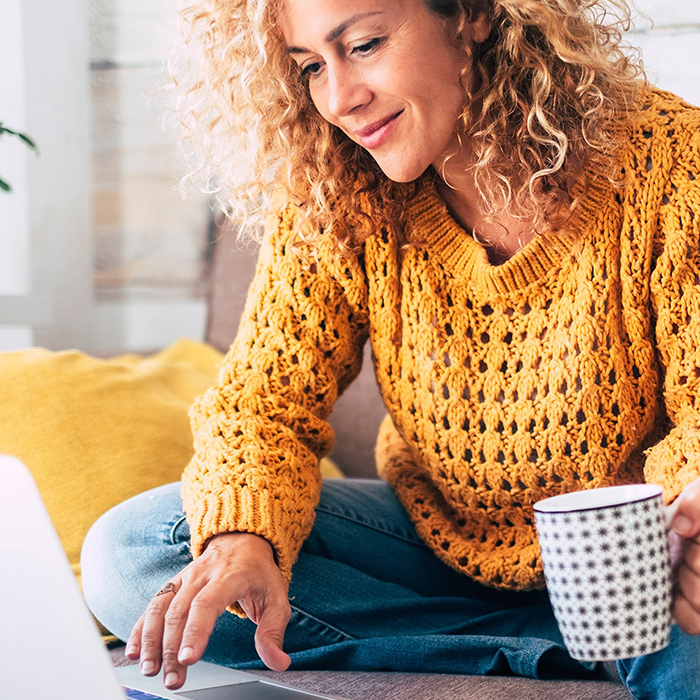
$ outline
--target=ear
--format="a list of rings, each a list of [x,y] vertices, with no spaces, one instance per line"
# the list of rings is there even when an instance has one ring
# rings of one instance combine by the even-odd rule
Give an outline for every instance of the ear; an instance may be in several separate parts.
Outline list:
[[[491,22],[486,12],[481,12],[473,22],[469,23],[472,41],[476,43],[481,43],[487,40],[491,32]]]

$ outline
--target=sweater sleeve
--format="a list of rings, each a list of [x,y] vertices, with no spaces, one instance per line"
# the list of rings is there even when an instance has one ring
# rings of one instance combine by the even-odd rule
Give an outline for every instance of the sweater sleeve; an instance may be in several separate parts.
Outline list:
[[[664,439],[648,450],[645,468],[645,480],[662,485],[667,501],[675,499],[684,487],[700,475],[700,157],[700,133],[696,122],[692,129],[676,130],[679,144],[675,161],[663,193],[659,224],[659,237],[655,247],[658,252],[651,278],[651,290],[653,309],[656,320],[656,337],[657,351],[663,370],[663,395],[671,429]]]
[[[368,336],[365,277],[356,256],[342,256],[321,246],[313,263],[305,264],[290,248],[298,230],[295,209],[290,206],[268,227],[235,341],[221,364],[217,383],[196,401],[190,412],[195,452],[183,475],[182,496],[190,528],[193,557],[199,556],[208,539],[219,533],[241,531],[260,535],[272,543],[280,569],[288,580],[299,550],[312,527],[321,484],[317,461],[331,450],[335,435],[326,420],[336,400],[361,370],[363,346]]]

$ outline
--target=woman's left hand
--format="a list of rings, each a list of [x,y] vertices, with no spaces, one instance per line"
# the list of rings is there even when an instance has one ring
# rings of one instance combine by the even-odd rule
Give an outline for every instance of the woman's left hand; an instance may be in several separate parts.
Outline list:
[[[700,477],[685,487],[678,498],[678,506],[671,524],[671,555],[677,579],[674,591],[673,614],[680,627],[689,635],[700,635]]]

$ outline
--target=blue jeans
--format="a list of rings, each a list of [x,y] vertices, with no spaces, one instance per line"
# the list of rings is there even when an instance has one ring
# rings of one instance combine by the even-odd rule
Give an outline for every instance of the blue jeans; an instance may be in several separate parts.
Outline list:
[[[296,562],[289,594],[292,614],[283,645],[295,669],[328,669],[458,673],[474,675],[517,675],[535,678],[590,678],[598,676],[597,664],[575,662],[566,652],[545,591],[517,592],[490,589],[446,567],[419,539],[409,519],[388,485],[375,480],[325,480],[314,526]],[[190,562],[189,531],[182,509],[178,484],[170,484],[133,498],[105,514],[91,529],[83,547],[82,568],[85,597],[94,615],[123,641],[155,592]],[[700,638],[690,637],[674,626],[671,646],[655,654],[618,662],[618,672],[634,697],[661,700],[700,700]],[[204,658],[211,662],[239,669],[264,669],[254,649],[255,624],[227,613],[219,618]]]

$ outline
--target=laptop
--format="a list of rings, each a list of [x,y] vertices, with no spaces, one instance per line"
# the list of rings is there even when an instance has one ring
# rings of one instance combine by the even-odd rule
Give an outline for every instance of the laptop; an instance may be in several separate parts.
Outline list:
[[[165,690],[161,677],[146,678],[141,675],[137,665],[114,669],[93,619],[86,606],[55,531],[29,471],[18,459],[0,455],[0,641],[0,699],[5,700],[136,700],[306,700],[313,698],[343,699],[299,690],[282,683],[202,662],[190,667],[185,685],[176,692]]]

